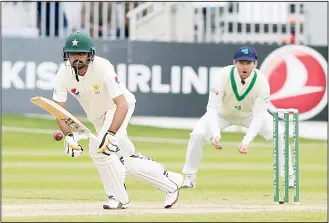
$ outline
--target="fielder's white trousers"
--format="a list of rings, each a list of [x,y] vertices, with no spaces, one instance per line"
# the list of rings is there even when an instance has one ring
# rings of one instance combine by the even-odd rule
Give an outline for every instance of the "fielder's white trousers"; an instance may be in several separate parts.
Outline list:
[[[207,118],[208,113],[205,113],[200,119],[197,123],[193,130],[190,134],[190,137],[187,148],[185,164],[182,171],[185,174],[196,174],[198,170],[203,151],[203,147],[205,142],[211,140],[212,134],[208,120],[212,120]],[[258,134],[263,137],[267,140],[272,140],[273,136],[273,117],[270,113],[266,112],[261,128]],[[245,119],[237,120],[228,120],[223,118],[219,116],[219,126],[221,132],[226,128],[233,125],[238,125],[243,126],[248,128],[252,120],[252,116]],[[284,163],[283,153],[284,149],[284,140],[283,135],[284,133],[282,129],[279,124],[279,155],[280,175],[283,176],[284,171],[283,167]],[[289,174],[293,173],[291,156],[290,154],[289,165]],[[225,141],[225,138],[222,138],[222,141]],[[237,142],[237,146],[241,143]],[[289,150],[290,153],[290,147]]]

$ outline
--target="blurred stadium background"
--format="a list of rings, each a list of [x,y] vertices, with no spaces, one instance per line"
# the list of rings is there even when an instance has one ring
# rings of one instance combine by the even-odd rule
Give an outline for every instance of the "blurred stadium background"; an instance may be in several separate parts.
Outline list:
[[[14,2],[1,2],[2,28],[2,106],[3,202],[9,204],[81,201],[103,201],[101,184],[86,153],[79,161],[72,162],[61,150],[62,145],[52,140],[52,132],[58,127],[49,115],[28,101],[31,97],[40,95],[51,98],[55,74],[62,61],[62,48],[66,37],[73,31],[87,32],[95,39],[96,54],[111,60],[120,78],[136,96],[137,102],[135,113],[129,130],[139,151],[153,157],[166,164],[169,168],[180,172],[183,165],[188,134],[205,110],[208,97],[209,83],[222,67],[232,63],[233,52],[239,45],[251,45],[258,51],[259,67],[268,78],[271,86],[270,109],[295,107],[300,110],[300,137],[305,138],[301,142],[301,197],[304,203],[322,204],[327,202],[327,179],[326,142],[317,140],[327,140],[327,122],[328,118],[327,87],[328,44],[327,39],[327,2],[258,2],[254,1],[196,2],[77,2],[18,1]],[[201,203],[205,199],[226,203],[266,204],[272,202],[272,152],[261,147],[271,148],[270,143],[257,138],[248,158],[238,156],[234,149],[242,137],[243,128],[234,126],[225,130],[232,133],[227,133],[225,145],[232,148],[219,156],[208,144],[205,152],[196,195],[184,190],[180,204],[193,199]],[[258,220],[262,221],[309,220],[314,221],[327,219],[326,215],[306,212],[302,214],[296,213],[274,215],[263,213]],[[148,187],[131,184],[128,179],[128,187],[133,200],[142,201],[148,200],[153,201],[160,197]],[[85,121],[85,116],[80,106],[73,97],[69,97],[68,110]],[[232,218],[222,215],[221,220],[255,220],[254,215],[240,214]],[[199,215],[185,219],[183,214],[180,220],[217,220],[217,214],[204,218]],[[8,207],[5,211],[12,217],[27,210]],[[167,220],[168,215],[162,218],[143,218],[140,220]],[[84,167],[84,175],[74,175],[80,171]],[[174,128],[160,130],[152,127]],[[126,218],[132,222],[139,218]],[[169,138],[165,142],[158,138]],[[144,128],[138,125],[154,126]],[[84,221],[89,218],[76,218]],[[90,189],[84,182],[89,182]],[[17,221],[22,219],[10,218]],[[124,218],[111,218],[120,220]]]
[[[273,93],[283,86],[285,76],[295,73],[292,78],[304,79],[302,85],[321,87],[320,91],[305,95],[294,95],[297,102],[314,101],[304,105],[289,104],[285,99],[273,102],[274,106],[288,107],[295,105],[302,113],[311,111],[304,120],[327,121],[326,91],[326,71],[323,65],[323,60],[327,61],[327,9],[326,2],[201,2],[74,2],[19,1],[2,3],[3,62],[2,67],[3,75],[2,84],[4,97],[3,104],[3,113],[33,113],[39,111],[28,104],[27,96],[38,94],[50,95],[54,75],[61,61],[61,52],[65,36],[74,31],[88,32],[95,40],[98,54],[107,58],[116,66],[118,73],[131,91],[137,95],[138,105],[135,116],[154,116],[188,118],[196,118],[202,115],[206,101],[209,81],[219,68],[231,63],[231,55],[236,46],[248,44],[254,46],[259,53],[259,67],[270,77],[275,77],[271,83]],[[262,63],[272,52],[288,45],[292,46],[267,62],[266,68],[262,67]],[[23,101],[14,106],[10,103],[13,96]],[[191,128],[194,123],[185,120],[189,125],[181,123],[180,127]],[[193,101],[193,104],[180,109],[176,106]],[[82,112],[73,101],[73,112]],[[313,53],[308,49],[315,49],[321,58]],[[152,104],[160,101],[164,105],[158,106]],[[301,51],[293,46],[305,46]],[[283,62],[276,63],[277,58],[283,58]],[[278,64],[270,69],[268,64]],[[295,93],[303,86],[296,86]],[[171,110],[169,102],[176,107]],[[281,57],[290,54],[294,57]],[[321,132],[327,132],[322,127]]]
[[[2,13],[3,57],[2,65],[3,113],[43,113],[28,103],[28,97],[35,95],[51,96],[54,77],[62,58],[61,52],[64,40],[68,34],[74,31],[88,32],[95,40],[98,54],[107,58],[114,64],[121,79],[136,96],[138,101],[133,123],[192,129],[197,119],[205,112],[209,82],[221,67],[231,63],[232,53],[237,46],[248,44],[254,46],[259,54],[259,67],[269,78],[272,90],[272,107],[295,107],[299,109],[303,120],[308,120],[317,131],[303,132],[311,128],[302,128],[301,135],[313,138],[326,139],[326,121],[328,116],[327,99],[327,2],[230,2],[89,2],[74,2],[21,1],[17,2],[2,2]],[[82,112],[79,106],[74,100],[69,106],[72,112],[77,114]],[[306,93],[302,92],[304,86],[316,89]],[[179,122],[169,121],[166,117],[179,118]],[[20,102],[14,105],[10,102],[14,99]],[[274,98],[278,90],[281,96]],[[149,119],[150,115],[158,118]],[[237,131],[236,127],[228,130]],[[292,81],[286,83],[287,77]]]
[[[111,40],[134,40],[180,42],[203,43],[239,43],[284,44],[291,43],[321,46],[327,46],[327,10],[325,2],[258,2],[254,1],[238,2],[142,2],[76,2],[19,1],[15,2],[2,2],[2,33],[4,37],[19,37],[42,38],[47,37],[64,38],[73,31],[79,31],[88,32],[94,39]],[[11,16],[17,12],[20,16]]]

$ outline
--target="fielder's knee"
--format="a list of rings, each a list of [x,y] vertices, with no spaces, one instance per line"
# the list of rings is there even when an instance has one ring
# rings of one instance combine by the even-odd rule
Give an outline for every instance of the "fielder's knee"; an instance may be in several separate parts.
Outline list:
[[[269,141],[273,140],[273,139],[272,135],[264,135],[263,137],[264,139]]]
[[[190,134],[190,141],[202,141],[207,140],[205,135],[204,134],[200,132],[192,131]]]

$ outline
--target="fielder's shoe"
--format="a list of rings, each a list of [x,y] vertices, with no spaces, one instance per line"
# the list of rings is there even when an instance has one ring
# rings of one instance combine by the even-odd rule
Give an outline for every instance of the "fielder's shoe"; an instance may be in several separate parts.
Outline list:
[[[121,202],[116,200],[115,200],[113,196],[108,196],[108,201],[107,203],[103,205],[103,209],[112,209],[110,210],[124,209],[124,208]]]
[[[196,175],[194,174],[186,174],[184,178],[183,185],[182,183],[182,188],[195,188],[196,186]]]
[[[167,171],[168,175],[168,178],[176,184],[177,184],[177,189],[176,191],[172,193],[168,192],[167,191],[165,199],[164,208],[166,208],[167,209],[172,207],[177,201],[179,197],[179,190],[183,182],[183,175],[181,174],[176,173],[169,171]]]

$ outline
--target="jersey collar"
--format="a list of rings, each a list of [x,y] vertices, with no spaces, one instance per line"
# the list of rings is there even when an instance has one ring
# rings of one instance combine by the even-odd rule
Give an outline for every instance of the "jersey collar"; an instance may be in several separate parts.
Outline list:
[[[241,95],[239,95],[237,84],[235,79],[237,78],[235,74],[236,72],[234,71],[235,67],[234,65],[231,69],[230,74],[230,80],[232,89],[235,95],[237,100],[240,101],[244,99],[249,93],[253,87],[255,83],[257,78],[257,74],[255,70],[253,72],[247,79],[251,77],[251,79],[250,83],[247,87],[246,91]],[[238,79],[241,83],[241,79],[239,75]],[[246,82],[247,84],[247,81]]]
[[[248,84],[253,78],[256,72],[254,68],[251,72],[250,76],[249,77],[245,79],[245,83]],[[238,79],[241,84],[241,78],[237,70],[238,69],[234,69],[234,79],[238,81]]]

